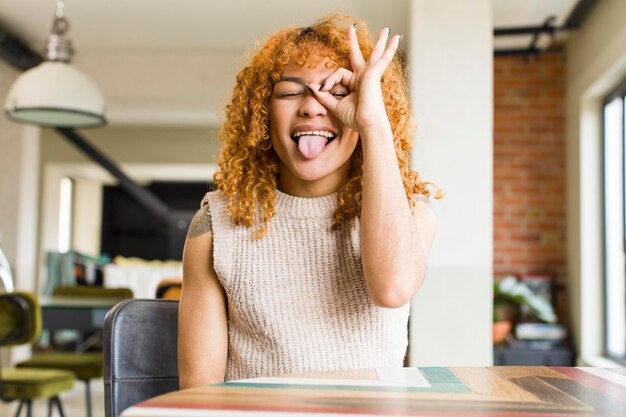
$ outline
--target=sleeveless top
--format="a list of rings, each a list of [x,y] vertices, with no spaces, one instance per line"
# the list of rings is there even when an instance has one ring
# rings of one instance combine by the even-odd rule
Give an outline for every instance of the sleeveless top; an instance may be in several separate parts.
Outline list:
[[[336,194],[315,198],[294,197],[276,190],[275,215],[270,221],[266,236],[261,239],[253,238],[253,228],[234,225],[226,213],[227,198],[220,190],[207,193],[202,203],[209,211],[213,236],[214,268],[227,297],[229,344],[225,380],[314,371],[402,367],[408,341],[409,303],[397,309],[379,308],[372,303],[364,279],[360,255],[360,224],[358,219],[352,219],[339,230],[332,230],[333,214],[337,206]]]

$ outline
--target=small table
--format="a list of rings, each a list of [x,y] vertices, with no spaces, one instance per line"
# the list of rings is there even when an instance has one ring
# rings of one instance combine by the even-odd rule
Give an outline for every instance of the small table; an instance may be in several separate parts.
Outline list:
[[[53,296],[49,297],[43,297],[39,300],[42,311],[42,328],[51,332],[51,334],[58,330],[78,330],[83,336],[79,337],[76,344],[75,349],[78,353],[84,351],[102,339],[102,330],[104,326],[104,319],[109,310],[116,304],[126,299],[118,297],[83,297]],[[56,348],[53,337],[49,341]],[[89,337],[83,338],[86,333]]]
[[[147,417],[236,416],[240,417],[281,416],[370,416],[374,415],[395,416],[465,416],[535,417],[556,416],[626,416],[626,368],[615,369],[536,366],[531,367],[406,368],[400,369],[305,374],[286,377],[262,378],[223,383],[178,391],[156,397],[129,408],[122,413],[123,417]]]
[[[494,346],[494,364],[502,366],[574,366],[576,358],[573,348],[567,344],[552,346],[544,348],[538,348],[518,346]]]
[[[73,329],[86,332],[103,329],[105,314],[116,304],[126,298],[112,297],[69,297],[53,296],[51,297],[41,297],[40,302],[42,310],[43,328],[50,330]]]

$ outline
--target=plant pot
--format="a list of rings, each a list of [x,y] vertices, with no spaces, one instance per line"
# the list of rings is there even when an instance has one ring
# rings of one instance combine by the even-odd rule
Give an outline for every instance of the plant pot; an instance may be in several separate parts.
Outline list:
[[[493,323],[492,328],[493,343],[498,344],[504,342],[507,335],[511,332],[512,328],[512,321],[498,321]]]
[[[513,322],[517,320],[519,307],[515,305],[507,303],[496,303],[494,306],[494,313],[497,321],[508,321]]]

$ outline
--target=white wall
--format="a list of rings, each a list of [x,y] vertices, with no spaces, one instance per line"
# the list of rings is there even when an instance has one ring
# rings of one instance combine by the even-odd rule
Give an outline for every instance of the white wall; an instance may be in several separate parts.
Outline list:
[[[413,105],[418,126],[416,145],[413,152],[413,165],[426,181],[434,181],[447,192],[446,198],[431,203],[437,215],[438,228],[431,256],[428,276],[412,305],[410,362],[415,366],[454,366],[487,365],[492,363],[491,325],[492,321],[492,199],[492,107],[493,62],[492,51],[492,13],[490,0],[447,0],[443,1],[413,0],[410,17],[409,73]]]
[[[2,115],[0,119],[0,246],[7,257],[13,272],[15,289],[21,291],[36,292],[37,288],[36,268],[38,223],[37,219],[39,174],[39,129],[15,124],[9,121]],[[5,98],[9,88],[17,77],[18,72],[9,67],[4,61],[0,60],[0,100]],[[3,352],[2,363],[6,364],[25,359],[29,354],[29,346],[19,346]]]
[[[39,172],[39,129],[15,124],[9,121],[4,117],[0,117],[0,244],[8,259],[13,270],[16,290],[36,291],[36,268],[37,215]],[[19,74],[0,59],[0,98],[4,99],[10,86]]]
[[[10,122],[3,116],[0,120],[0,244],[13,268],[15,262],[17,249],[17,227],[18,209],[17,202],[19,194],[19,188],[15,182],[15,178],[20,169],[20,158],[22,147],[20,140],[22,133],[22,128]],[[0,92],[3,99],[10,86],[17,76],[17,72],[13,70],[0,59]]]
[[[580,30],[573,33],[567,45],[567,136],[568,268],[570,272],[570,308],[572,313],[573,333],[580,357],[587,364],[604,365],[596,359],[602,354],[603,305],[602,212],[601,134],[602,100],[607,93],[626,77],[626,26],[623,21],[626,14],[626,0],[605,0],[598,3]]]

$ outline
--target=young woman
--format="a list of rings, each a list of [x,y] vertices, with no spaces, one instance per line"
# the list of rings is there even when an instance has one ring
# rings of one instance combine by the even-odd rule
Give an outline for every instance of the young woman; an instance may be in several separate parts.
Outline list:
[[[235,379],[312,371],[390,367],[401,367],[406,350],[409,303],[423,281],[434,232],[434,216],[424,198],[431,194],[416,172],[410,171],[408,159],[413,125],[401,63],[395,55],[401,37],[384,28],[372,44],[365,24],[347,17],[331,16],[307,28],[285,29],[272,36],[239,74],[221,133],[223,143],[216,180],[220,190],[207,194],[191,225],[184,252],[184,280],[179,319],[179,368],[181,388]]]

